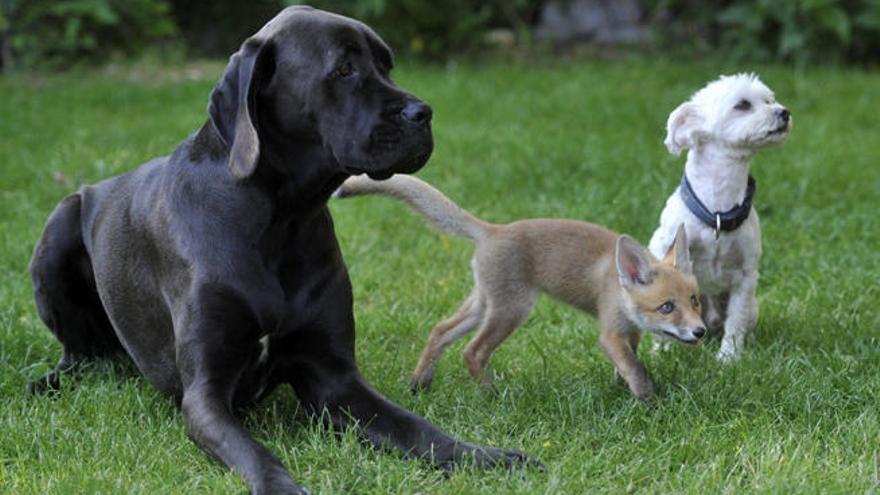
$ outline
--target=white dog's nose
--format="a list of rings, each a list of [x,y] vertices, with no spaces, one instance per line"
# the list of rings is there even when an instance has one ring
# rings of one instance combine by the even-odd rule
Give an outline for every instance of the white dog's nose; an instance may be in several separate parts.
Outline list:
[[[782,108],[779,112],[778,114],[782,121],[787,123],[790,119],[791,113],[790,115],[790,111],[786,108]]]

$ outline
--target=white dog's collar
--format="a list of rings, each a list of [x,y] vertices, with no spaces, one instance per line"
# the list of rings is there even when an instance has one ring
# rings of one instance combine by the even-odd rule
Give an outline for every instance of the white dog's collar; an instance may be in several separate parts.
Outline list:
[[[756,182],[753,176],[749,175],[744,199],[740,204],[724,212],[711,212],[697,196],[690,184],[686,174],[683,174],[679,192],[685,205],[698,219],[714,230],[716,239],[720,236],[720,231],[734,231],[749,217],[752,205],[752,200],[756,187]]]

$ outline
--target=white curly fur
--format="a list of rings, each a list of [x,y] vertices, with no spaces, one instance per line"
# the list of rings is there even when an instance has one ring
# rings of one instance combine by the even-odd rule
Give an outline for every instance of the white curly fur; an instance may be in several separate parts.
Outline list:
[[[665,143],[670,153],[677,155],[688,148],[685,172],[695,193],[710,211],[726,211],[741,203],[744,199],[752,156],[762,148],[783,142],[791,129],[791,119],[786,108],[774,100],[774,93],[753,74],[723,76],[710,83],[673,111],[669,116]],[[746,335],[757,322],[758,307],[755,295],[761,251],[761,239],[758,215],[753,209],[745,222],[736,231],[722,232],[717,240],[713,229],[700,221],[685,205],[677,189],[669,198],[660,217],[660,225],[651,238],[649,249],[655,256],[662,256],[672,243],[679,223],[685,224],[694,271],[704,296],[704,321],[711,327],[723,327],[723,337],[717,357],[722,362],[739,358]]]

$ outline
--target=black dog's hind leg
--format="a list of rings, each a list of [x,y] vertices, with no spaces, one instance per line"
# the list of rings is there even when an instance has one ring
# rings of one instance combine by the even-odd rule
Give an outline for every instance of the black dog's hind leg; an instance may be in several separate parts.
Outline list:
[[[73,194],[63,199],[50,216],[43,233],[35,248],[30,267],[34,295],[38,312],[41,318],[63,346],[62,357],[53,371],[29,384],[29,391],[39,393],[58,388],[62,374],[73,373],[86,358],[109,355],[119,352],[122,348],[99,299],[96,289],[91,263],[83,243],[81,227],[81,198],[79,194]]]

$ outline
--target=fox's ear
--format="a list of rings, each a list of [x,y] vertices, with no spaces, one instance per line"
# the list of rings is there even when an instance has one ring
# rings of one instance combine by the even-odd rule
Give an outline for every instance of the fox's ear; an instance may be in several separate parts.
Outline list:
[[[616,264],[620,282],[623,287],[630,287],[634,285],[648,285],[652,283],[655,275],[650,254],[640,245],[629,236],[623,235],[618,240],[616,246]]]
[[[664,143],[671,154],[678,156],[682,150],[695,147],[703,132],[704,118],[700,113],[698,106],[694,103],[689,101],[682,104],[673,111],[668,118],[667,127],[667,135]]]
[[[692,274],[692,263],[690,257],[686,231],[683,223],[681,223],[678,228],[673,242],[666,254],[663,261],[668,264],[670,264],[683,273]]]

